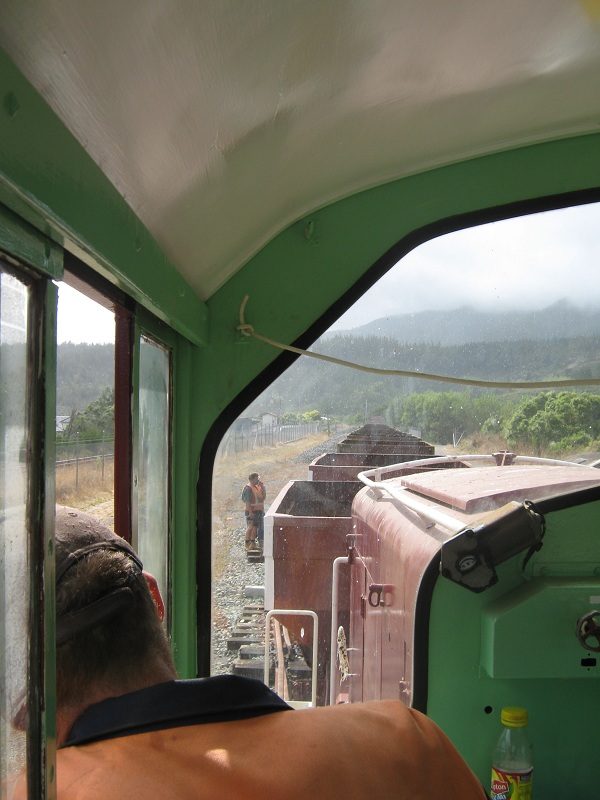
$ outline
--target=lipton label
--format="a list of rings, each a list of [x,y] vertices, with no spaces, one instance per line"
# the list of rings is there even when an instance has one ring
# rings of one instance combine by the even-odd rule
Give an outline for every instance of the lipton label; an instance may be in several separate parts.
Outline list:
[[[491,786],[491,791],[490,796],[491,800],[532,800],[532,777],[533,769],[518,771],[510,771],[502,770],[496,767],[492,767]]]

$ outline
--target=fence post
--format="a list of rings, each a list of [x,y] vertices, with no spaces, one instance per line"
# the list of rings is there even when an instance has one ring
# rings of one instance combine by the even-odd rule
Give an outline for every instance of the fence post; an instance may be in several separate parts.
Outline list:
[[[105,450],[104,446],[105,438],[105,432],[106,431],[102,430],[101,454],[101,482],[102,488],[104,488],[105,470]]]
[[[79,483],[79,432],[76,432],[75,450],[76,472],[75,479],[75,483],[76,489],[78,489]]]

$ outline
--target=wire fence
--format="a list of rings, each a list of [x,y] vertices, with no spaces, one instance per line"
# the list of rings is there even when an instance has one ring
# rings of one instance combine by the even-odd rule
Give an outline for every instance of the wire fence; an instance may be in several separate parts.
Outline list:
[[[96,472],[100,480],[104,482],[109,463],[111,470],[114,457],[114,439],[80,440],[76,438],[69,441],[57,441],[56,446],[56,471],[64,473],[69,472],[71,476],[70,481],[78,488],[83,469],[88,474],[92,471]],[[316,421],[284,425],[256,425],[249,430],[229,429],[219,446],[218,455],[222,456],[255,450],[264,447],[271,447],[300,440],[316,433],[323,429],[323,421]]]
[[[297,441],[319,432],[322,428],[322,422],[317,421],[285,425],[260,425],[247,430],[243,430],[232,428],[226,433],[219,447],[218,455],[223,456],[250,451],[264,447]]]
[[[68,441],[57,441],[56,446],[56,471],[64,476],[62,483],[72,484],[74,489],[79,489],[81,479],[88,481],[94,476],[103,484],[112,474],[112,465],[114,458],[114,439],[82,440],[76,439]]]
[[[82,440],[76,438],[71,441],[56,441],[56,460],[57,466],[62,464],[73,463],[77,460],[99,458],[113,456],[114,450],[114,439],[106,439]]]

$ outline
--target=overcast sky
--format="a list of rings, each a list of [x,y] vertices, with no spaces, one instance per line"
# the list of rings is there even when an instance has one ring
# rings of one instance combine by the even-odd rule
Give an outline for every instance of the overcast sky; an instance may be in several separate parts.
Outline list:
[[[60,283],[57,322],[58,343],[69,341],[76,343],[101,343],[114,342],[114,314],[64,283]]]
[[[564,298],[582,306],[600,306],[600,203],[512,219],[456,232],[425,243],[407,255],[334,325],[332,329],[348,329],[385,316],[429,310],[449,309],[471,306],[488,311],[529,308],[535,311]],[[114,342],[113,314],[61,283],[59,291],[58,341]]]
[[[600,306],[600,204],[592,204],[484,225],[439,237],[416,248],[394,267],[332,327],[336,329],[352,328],[382,317],[428,310],[443,310],[471,306],[488,311],[514,309],[539,309],[564,298],[578,305]]]

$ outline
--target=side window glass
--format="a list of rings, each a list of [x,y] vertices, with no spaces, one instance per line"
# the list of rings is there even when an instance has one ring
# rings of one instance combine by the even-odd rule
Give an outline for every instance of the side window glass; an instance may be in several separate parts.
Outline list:
[[[101,519],[103,523],[114,529],[115,406],[115,320],[113,311],[65,283],[59,284],[58,317],[56,432],[56,493],[57,503],[82,509]]]
[[[0,615],[2,622],[0,629],[0,797],[11,797],[11,780],[24,767],[27,747],[27,735],[24,731],[29,652],[28,638],[30,609],[29,594],[29,562],[30,536],[27,505],[29,485],[28,454],[29,430],[27,409],[29,390],[27,358],[28,354],[29,288],[23,281],[3,269],[5,265],[0,261]]]
[[[137,495],[137,539],[137,549],[147,570],[155,576],[164,599],[168,599],[170,486],[171,355],[170,349],[143,334],[140,339],[139,358],[139,393],[137,445]]]

